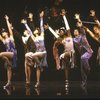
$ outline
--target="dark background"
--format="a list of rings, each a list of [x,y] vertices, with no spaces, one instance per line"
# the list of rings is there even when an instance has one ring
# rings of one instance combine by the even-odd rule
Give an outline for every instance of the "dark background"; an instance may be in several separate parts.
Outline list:
[[[23,17],[24,17],[25,13],[25,12],[29,11],[34,13],[34,16],[36,23],[38,19],[38,14],[40,10],[46,7],[49,9],[54,5],[57,0],[5,0],[0,0],[0,29],[3,28],[7,28],[6,25],[6,23],[4,19],[4,15],[7,14],[10,18],[10,20],[13,24],[14,28],[18,31],[21,36],[22,34],[24,29],[22,24],[20,22]],[[63,8],[67,9],[68,13],[68,19],[72,34],[75,27],[74,14],[76,13],[80,13],[81,15],[81,19],[87,21],[94,21],[90,18],[89,13],[89,12],[92,8],[93,9],[97,12],[96,13],[98,20],[100,17],[99,9],[100,10],[99,0],[58,0],[60,2],[59,4],[59,8]],[[64,80],[64,72],[63,70],[57,71],[55,65],[54,59],[52,53],[53,37],[52,35],[48,33],[48,35],[46,32],[46,40],[45,38],[46,47],[48,55],[47,59],[48,61],[48,68],[45,69],[41,76],[41,80],[60,80]],[[24,51],[22,43],[20,37],[17,36],[16,38],[16,42],[18,51],[18,55],[17,68],[13,69],[13,79],[14,81],[18,80],[19,81],[23,81],[25,80],[24,67]],[[98,43],[89,36],[87,34],[87,37],[91,46],[94,51],[92,58],[90,59],[91,71],[88,78],[90,79],[88,80],[94,80],[98,81],[100,80],[99,75],[100,77],[100,66],[98,66],[96,59],[97,50],[99,45]],[[76,58],[77,64],[77,68],[73,69],[70,70],[69,77],[70,80],[79,80],[81,79],[80,68],[80,61],[78,53]],[[6,71],[4,67],[3,66],[3,62],[4,61],[0,60],[0,79],[1,81],[5,81],[6,79]],[[35,69],[33,70],[32,68],[32,80],[35,80]],[[0,45],[0,51],[4,51],[4,47],[1,42]],[[90,29],[92,29],[92,25],[86,24]],[[50,25],[53,27],[55,27],[53,23]],[[37,24],[38,26],[38,23]]]

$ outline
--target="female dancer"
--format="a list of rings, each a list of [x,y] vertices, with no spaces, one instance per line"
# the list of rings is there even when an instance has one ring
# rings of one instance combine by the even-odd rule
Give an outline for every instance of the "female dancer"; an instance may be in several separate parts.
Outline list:
[[[6,48],[6,51],[5,52],[1,52],[0,54],[0,58],[1,56],[5,61],[5,66],[7,69],[7,76],[8,80],[6,86],[5,84],[4,89],[9,87],[11,85],[12,73],[12,68],[16,67],[17,53],[17,51],[15,47],[15,41],[14,43],[13,33],[11,29],[11,24],[9,22],[9,18],[6,14],[5,17],[7,25],[9,32],[9,34],[7,31],[3,30],[0,36],[0,39],[4,44]]]
[[[43,22],[43,18],[44,12],[43,10],[40,14],[40,29],[36,29],[33,33],[32,35],[32,32],[28,26],[27,24],[23,24],[25,25],[27,29],[30,33],[34,42],[35,42],[36,48],[36,52],[34,53],[30,52],[25,54],[25,66],[28,67],[35,65],[36,69],[36,77],[37,81],[35,85],[35,87],[39,87],[40,85],[40,80],[41,70],[43,66],[47,66],[46,55],[47,57],[47,55],[44,42],[44,33]],[[30,63],[29,61],[30,59]]]
[[[96,18],[95,11],[94,10],[90,10],[90,17],[91,15],[94,20],[96,24],[93,28],[93,32],[94,31],[93,33],[89,28],[85,27],[87,33],[88,31],[89,35],[99,43],[100,43],[100,23],[98,19]],[[97,59],[100,66],[100,48],[99,46],[97,54]]]
[[[81,86],[83,87],[81,88],[85,88],[87,85],[87,77],[90,70],[89,62],[88,62],[92,55],[93,51],[91,48],[91,46],[90,46],[86,37],[85,29],[84,28],[80,19],[80,18],[79,14],[75,14],[75,19],[77,19],[78,23],[77,21],[77,26],[79,29],[80,30],[76,29],[74,30],[74,34],[75,38],[73,40],[75,44],[76,48],[78,48],[79,51],[81,56],[81,70],[82,84]]]
[[[56,61],[56,67],[58,71],[60,68],[65,70],[65,79],[66,83],[65,87],[67,88],[68,86],[68,82],[69,68],[73,66],[74,66],[74,50],[73,39],[70,32],[70,28],[67,20],[65,14],[65,10],[63,9],[61,14],[62,14],[64,21],[66,29],[62,28],[60,28],[59,33],[58,35],[51,27],[47,25],[48,26],[45,26],[46,29],[47,27],[50,31],[56,38],[57,39],[54,43],[53,48],[53,52],[54,58]],[[61,44],[64,46],[64,51],[60,56],[58,53],[57,47]]]

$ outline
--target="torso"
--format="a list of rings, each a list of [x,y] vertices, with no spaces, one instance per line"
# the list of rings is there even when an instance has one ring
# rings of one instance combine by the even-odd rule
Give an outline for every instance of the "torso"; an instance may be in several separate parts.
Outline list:
[[[36,37],[34,41],[35,41],[36,46],[37,50],[37,52],[40,51],[45,51],[45,50],[44,37],[40,36]]]
[[[67,37],[62,40],[62,44],[64,45],[64,51],[67,52],[75,50],[74,49],[73,41],[72,37]]]
[[[9,38],[4,41],[5,48],[6,46],[6,51],[11,51],[11,52],[15,49],[15,45],[14,41],[13,41]]]

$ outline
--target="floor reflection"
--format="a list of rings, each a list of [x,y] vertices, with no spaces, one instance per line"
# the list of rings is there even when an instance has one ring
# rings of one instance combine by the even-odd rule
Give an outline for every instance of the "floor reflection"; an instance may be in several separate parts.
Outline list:
[[[37,95],[40,95],[40,88],[39,87],[34,89],[35,90]]]
[[[83,96],[84,95],[88,95],[87,87],[81,87],[82,91]]]
[[[26,86],[25,89],[26,87],[26,96],[32,95],[31,94],[30,89],[30,86]]]
[[[15,91],[15,86],[13,85],[10,86],[6,88],[2,88],[5,90],[5,95],[9,95],[8,96],[12,95],[13,91]]]
[[[97,85],[97,82],[91,82],[89,83],[87,88],[84,88],[80,87],[80,82],[74,81],[75,82],[70,82],[68,86],[67,87],[64,85],[67,85],[63,83],[65,82],[58,82],[54,81],[56,82],[44,81],[46,82],[41,82],[41,86],[38,88],[34,88],[34,81],[33,84],[32,82],[30,86],[26,86],[25,83],[26,82],[14,82],[12,86],[9,88],[3,89],[3,87],[4,83],[2,82],[1,81],[0,88],[0,96],[1,94],[0,98],[13,97],[19,98],[22,97],[20,98],[26,97],[24,98],[28,97],[26,98],[31,97],[33,98],[38,97],[45,97],[50,98],[57,97],[68,98],[66,97],[71,98],[84,98],[88,97],[92,98],[93,97],[97,98],[98,97],[99,99],[100,95],[100,83],[99,81]]]

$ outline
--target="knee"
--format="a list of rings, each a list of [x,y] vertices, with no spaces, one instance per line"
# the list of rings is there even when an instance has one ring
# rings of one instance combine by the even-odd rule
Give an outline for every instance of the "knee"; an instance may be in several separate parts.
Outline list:
[[[87,59],[83,56],[81,56],[81,60],[84,61]]]
[[[29,57],[28,56],[27,52],[25,55],[25,58]]]

